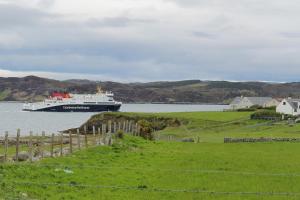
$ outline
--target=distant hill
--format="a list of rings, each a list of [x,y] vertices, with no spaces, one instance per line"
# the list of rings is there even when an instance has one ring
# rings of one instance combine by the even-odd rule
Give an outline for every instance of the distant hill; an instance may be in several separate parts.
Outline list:
[[[202,103],[229,103],[234,97],[243,95],[245,96],[249,96],[294,97],[300,97],[300,83],[285,83],[245,82],[212,81],[190,80],[167,82],[131,83],[103,82],[85,80],[80,80],[74,79],[72,80],[60,81],[32,76],[21,78],[0,78],[0,101],[38,101],[43,99],[48,96],[53,91],[66,91],[74,93],[95,93],[99,84],[104,90],[114,91],[116,100],[129,103],[136,102],[151,103],[172,103],[179,102]]]

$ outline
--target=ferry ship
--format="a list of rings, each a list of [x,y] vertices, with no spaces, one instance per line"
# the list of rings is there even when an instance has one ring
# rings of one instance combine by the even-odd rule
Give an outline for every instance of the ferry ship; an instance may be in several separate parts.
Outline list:
[[[48,98],[41,102],[31,103],[26,103],[22,106],[24,111],[35,111],[56,112],[94,112],[115,111],[119,111],[122,104],[121,102],[118,102],[113,99],[114,95],[112,92],[104,92],[99,88],[97,94],[73,94],[67,93],[55,92]]]

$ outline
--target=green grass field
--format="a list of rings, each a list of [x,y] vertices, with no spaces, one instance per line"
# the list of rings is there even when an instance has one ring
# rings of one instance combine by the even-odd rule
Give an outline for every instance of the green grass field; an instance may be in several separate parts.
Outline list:
[[[0,199],[152,199],[270,199],[300,199],[300,143],[250,143],[228,144],[222,143],[224,137],[300,137],[300,125],[290,126],[284,123],[270,124],[263,121],[255,121],[249,120],[250,113],[224,112],[203,112],[199,113],[186,113],[140,114],[145,116],[152,115],[170,117],[175,117],[187,123],[179,128],[170,128],[157,132],[161,137],[165,135],[173,135],[178,138],[200,136],[201,143],[186,143],[174,141],[148,141],[137,137],[127,136],[122,140],[117,141],[112,147],[95,147],[77,152],[72,155],[60,158],[46,159],[36,163],[8,164],[0,165]],[[123,115],[137,115],[132,113],[126,113]]]

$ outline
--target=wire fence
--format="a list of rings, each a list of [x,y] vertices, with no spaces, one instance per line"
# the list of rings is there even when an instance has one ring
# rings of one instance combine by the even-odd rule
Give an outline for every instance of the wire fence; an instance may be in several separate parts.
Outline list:
[[[120,121],[116,122],[109,121],[98,126],[92,125],[88,128],[86,124],[82,129],[77,129],[71,130],[67,133],[61,133],[57,135],[54,134],[48,135],[43,131],[41,135],[33,136],[32,132],[28,135],[21,137],[21,130],[18,128],[16,136],[10,136],[8,132],[6,132],[4,137],[0,137],[0,162],[5,163],[5,162],[36,161],[48,157],[57,157],[71,154],[75,151],[93,146],[104,145],[112,145],[115,134],[119,131],[136,136],[140,136],[140,124],[128,120],[126,121]]]
[[[207,169],[187,169],[165,168],[158,168],[150,167],[148,166],[144,168],[142,167],[129,167],[113,166],[109,166],[87,165],[71,165],[51,164],[31,164],[27,165],[12,165],[15,167],[25,167],[42,168],[40,167],[58,169],[60,168],[65,169],[75,169],[77,168],[81,170],[84,169],[93,169],[97,170],[102,169],[118,169],[123,170],[144,171],[165,172],[180,173],[178,172],[185,173],[189,173],[210,174],[226,174],[233,175],[254,176],[268,176],[289,177],[300,177],[300,173],[289,173],[279,172],[275,173],[263,172],[238,171],[219,170]]]
[[[216,191],[208,190],[192,189],[188,189],[178,188],[180,189],[162,188],[159,187],[155,188],[149,188],[146,186],[140,185],[142,186],[128,186],[108,185],[94,184],[90,184],[66,183],[59,183],[39,182],[17,181],[11,181],[10,184],[19,185],[39,187],[51,186],[56,187],[68,187],[83,188],[106,189],[129,190],[149,192],[172,193],[190,193],[216,195],[225,195],[232,196],[230,195],[247,196],[292,196],[296,197],[300,196],[300,193],[296,192],[265,192],[261,191],[257,192],[247,191]]]

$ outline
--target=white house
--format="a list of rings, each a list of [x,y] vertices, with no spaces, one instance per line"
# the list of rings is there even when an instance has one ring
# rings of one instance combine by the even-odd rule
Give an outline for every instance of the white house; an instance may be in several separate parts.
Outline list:
[[[270,97],[236,97],[232,102],[230,105],[230,109],[234,110],[238,109],[249,108],[253,106],[269,107],[276,106],[279,104],[279,101]]]
[[[288,98],[287,99],[283,99],[280,103],[276,108],[276,112],[279,113],[291,115],[295,116],[300,115],[300,99],[296,99]]]

